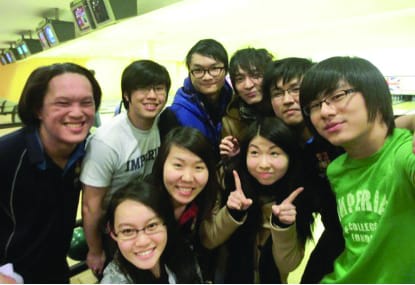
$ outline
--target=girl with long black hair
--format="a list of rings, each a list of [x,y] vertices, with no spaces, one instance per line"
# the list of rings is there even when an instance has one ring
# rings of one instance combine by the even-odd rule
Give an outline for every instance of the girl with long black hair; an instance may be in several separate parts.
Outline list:
[[[240,153],[228,162],[225,171],[226,204],[212,216],[211,220],[204,223],[210,230],[205,232],[203,244],[209,248],[213,248],[225,242],[228,252],[226,267],[223,271],[225,283],[286,283],[288,274],[297,267],[303,258],[306,239],[311,237],[312,212],[307,202],[308,192],[305,183],[301,177],[303,172],[300,162],[296,139],[290,129],[279,119],[275,117],[269,117],[252,123],[246,130],[240,143]]]
[[[110,201],[105,217],[108,223],[111,237],[117,242],[118,249],[113,259],[105,269],[101,283],[145,283],[149,284],[158,283],[202,283],[195,256],[180,234],[169,198],[166,192],[146,182],[139,181],[130,184],[116,192]]]

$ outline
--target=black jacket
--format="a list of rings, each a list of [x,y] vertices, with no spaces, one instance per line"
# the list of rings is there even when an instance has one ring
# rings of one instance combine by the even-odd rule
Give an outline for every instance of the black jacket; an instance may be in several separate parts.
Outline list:
[[[22,275],[25,283],[69,283],[69,270],[66,257],[70,244],[75,223],[80,191],[81,187],[78,178],[80,170],[80,160],[84,155],[84,144],[78,146],[64,170],[58,167],[43,151],[37,131],[27,128],[23,128],[0,138],[0,179],[1,183],[0,198],[0,264],[13,263],[16,272]]]

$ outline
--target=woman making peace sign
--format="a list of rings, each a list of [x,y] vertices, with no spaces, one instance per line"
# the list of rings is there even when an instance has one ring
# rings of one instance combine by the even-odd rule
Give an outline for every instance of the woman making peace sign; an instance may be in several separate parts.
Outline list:
[[[296,139],[286,125],[277,118],[273,117],[252,123],[247,130],[240,143],[240,153],[232,159],[225,172],[225,186],[228,197],[225,205],[213,215],[211,220],[206,220],[203,225],[205,229],[202,241],[206,247],[213,248],[226,241],[228,256],[224,273],[224,283],[286,283],[288,273],[296,268],[304,256],[304,248],[306,239],[311,236],[310,226],[313,221],[311,211],[306,203],[307,189],[303,188],[304,184],[299,178],[302,173],[299,163]]]

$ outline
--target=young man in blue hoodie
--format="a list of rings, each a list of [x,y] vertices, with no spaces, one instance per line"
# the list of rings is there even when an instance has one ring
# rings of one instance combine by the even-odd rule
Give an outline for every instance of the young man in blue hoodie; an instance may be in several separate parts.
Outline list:
[[[182,87],[178,89],[171,106],[162,113],[160,121],[160,131],[162,137],[171,129],[177,126],[188,126],[196,128],[202,132],[209,140],[219,157],[219,151],[218,147],[220,142],[222,125],[221,120],[225,113],[228,104],[232,96],[232,88],[225,78],[228,71],[228,56],[226,51],[222,44],[212,39],[203,39],[198,42],[191,48],[186,57],[186,64],[189,71],[189,76],[185,79]]]

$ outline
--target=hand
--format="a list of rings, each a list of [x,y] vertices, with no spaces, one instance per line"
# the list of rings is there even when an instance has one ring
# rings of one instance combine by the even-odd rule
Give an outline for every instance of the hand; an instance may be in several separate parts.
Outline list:
[[[97,254],[90,251],[88,251],[86,262],[88,266],[93,272],[96,275],[101,275],[103,271],[104,267],[105,260],[106,258],[104,250],[101,251],[101,252]]]
[[[234,156],[238,154],[240,150],[239,144],[237,139],[235,137],[231,136],[227,136],[222,139],[219,147],[221,156],[229,157],[229,158]]]
[[[295,205],[292,204],[293,202],[299,194],[303,191],[304,187],[299,187],[288,196],[281,204],[272,206],[272,211],[275,217],[277,217],[281,223],[288,225],[289,225],[293,224],[296,220],[296,214],[297,214]]]
[[[228,197],[227,204],[228,209],[232,209],[242,211],[247,210],[252,204],[252,199],[247,199],[242,189],[240,179],[238,174],[237,171],[233,170],[233,174],[236,188],[233,192],[232,191]]]
[[[7,275],[0,273],[0,284],[17,284],[16,280],[13,278]]]

